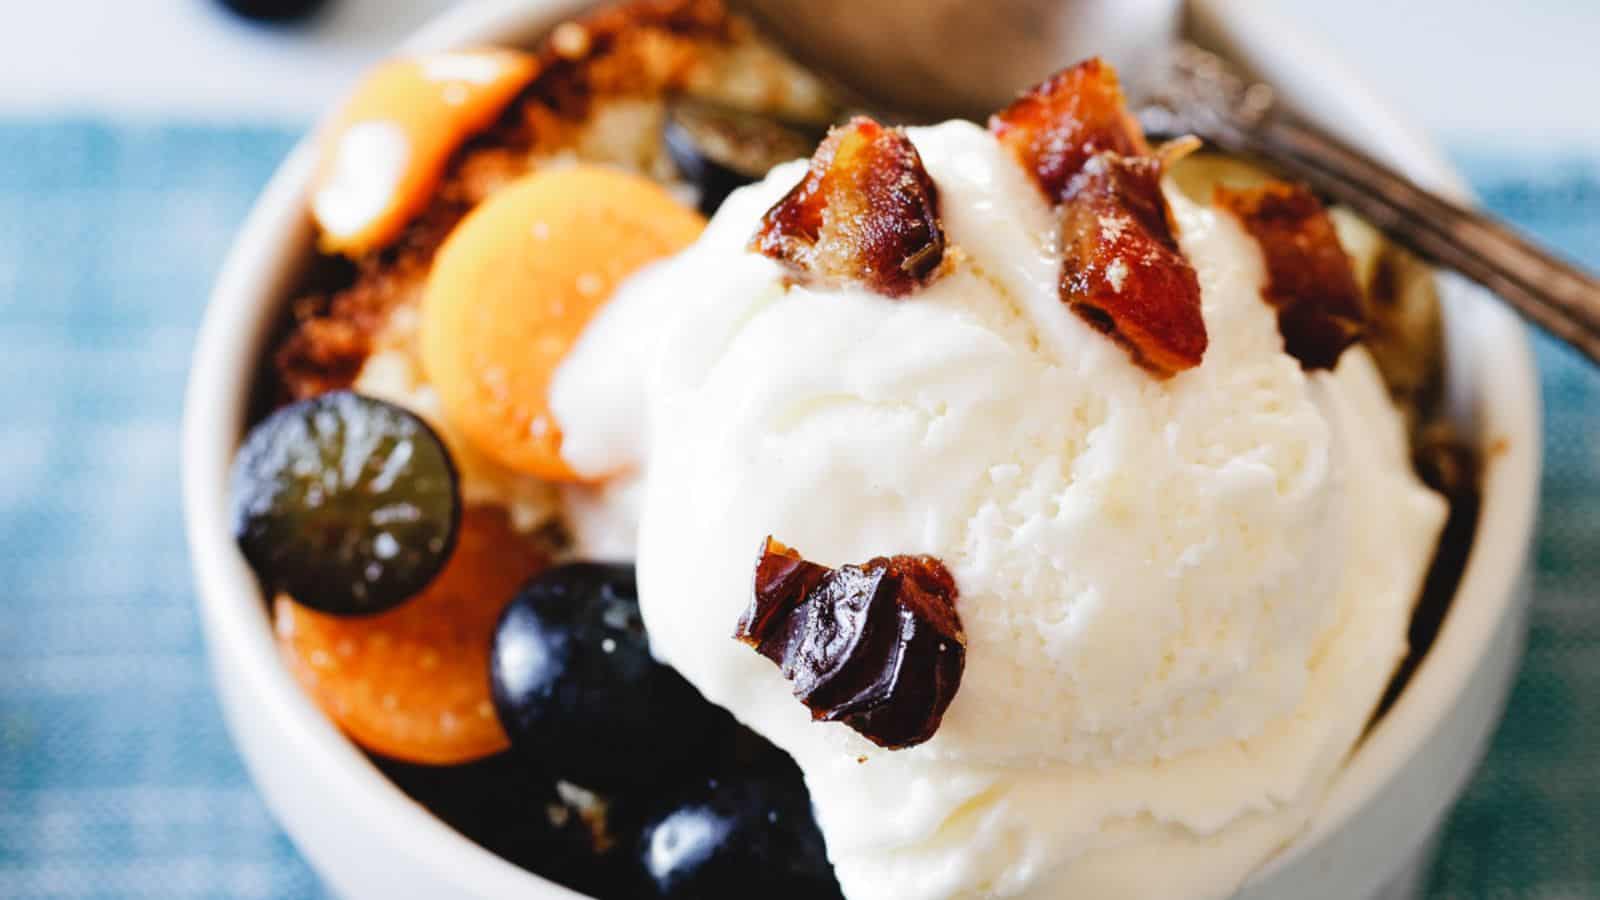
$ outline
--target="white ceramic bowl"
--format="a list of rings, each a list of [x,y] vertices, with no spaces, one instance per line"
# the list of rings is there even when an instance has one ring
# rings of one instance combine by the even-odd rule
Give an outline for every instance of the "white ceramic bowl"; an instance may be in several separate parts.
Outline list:
[[[227,513],[227,470],[244,424],[250,387],[266,342],[312,246],[305,197],[311,159],[304,145],[290,156],[255,206],[226,261],[201,328],[187,392],[183,447],[184,494],[188,533],[213,672],[230,730],[267,802],[290,836],[337,893],[354,898],[572,898],[578,896],[519,869],[461,837],[399,791],[315,708],[279,661],[265,604],[230,536]],[[1536,504],[1540,446],[1537,380],[1523,328],[1496,302],[1464,284],[1445,278],[1450,404],[1463,426],[1489,450],[1481,523],[1462,585],[1436,642],[1394,707],[1364,741],[1334,784],[1308,831],[1264,866],[1246,885],[1239,898],[1318,900],[1410,896],[1427,842],[1477,762],[1503,707],[1521,644],[1526,595],[1521,577]],[[1428,144],[1325,53],[1254,1],[1191,0],[1185,28],[1271,80],[1292,104],[1426,183],[1460,193],[1462,184]],[[414,38],[411,49],[527,40],[589,4],[580,0],[501,0],[458,8]]]

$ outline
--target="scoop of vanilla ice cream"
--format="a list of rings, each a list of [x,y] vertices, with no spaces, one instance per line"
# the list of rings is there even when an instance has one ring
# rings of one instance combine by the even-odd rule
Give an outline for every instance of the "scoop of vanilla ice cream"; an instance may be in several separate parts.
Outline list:
[[[1198,273],[1210,343],[1201,366],[1161,382],[1066,309],[1058,296],[1055,217],[1025,173],[982,128],[959,122],[908,131],[939,189],[953,266],[929,287],[898,301],[857,288],[789,286],[779,265],[745,249],[761,214],[802,176],[798,162],[731,196],[696,246],[628,282],[558,372],[551,400],[574,469],[602,473],[631,462],[642,481],[636,557],[642,610],[654,651],[718,704],[792,754],[804,772],[836,872],[850,900],[980,897],[1224,897],[1302,827],[1362,731],[1406,645],[1406,627],[1446,509],[1412,474],[1403,425],[1367,352],[1353,347],[1335,372],[1309,375],[1283,351],[1274,313],[1261,299],[1261,251],[1233,220],[1168,190],[1183,249]],[[954,573],[968,642],[964,680],[934,739],[910,750],[882,751],[840,723],[814,723],[773,664],[730,636],[751,595],[756,550],[767,534],[832,567],[897,553],[934,554]]]

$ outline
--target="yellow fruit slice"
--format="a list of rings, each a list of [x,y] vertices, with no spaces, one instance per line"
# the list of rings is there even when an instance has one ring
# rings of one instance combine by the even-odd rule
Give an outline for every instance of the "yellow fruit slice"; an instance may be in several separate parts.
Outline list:
[[[520,587],[547,564],[546,557],[510,527],[503,512],[495,508],[473,507],[464,512],[454,553],[441,574],[422,592],[395,609],[370,617],[334,616],[310,610],[281,595],[274,603],[276,633],[289,669],[317,703],[355,742],[378,754],[414,763],[449,765],[477,759],[506,749],[510,744],[494,712],[490,692],[489,653],[498,616]]]
[[[693,242],[704,228],[704,219],[647,178],[601,167],[579,166],[535,172],[503,188],[475,209],[452,231],[436,257],[424,295],[419,335],[423,368],[438,392],[445,414],[481,452],[511,469],[555,481],[579,480],[561,456],[561,430],[549,411],[548,392],[555,371],[584,328],[620,282],[646,264],[676,252]]]
[[[529,54],[503,49],[483,49],[439,53],[389,61],[371,71],[334,117],[320,139],[320,160],[313,184],[311,205],[325,251],[355,255],[386,246],[428,204],[451,155],[467,138],[491,125],[516,95],[538,73],[537,61]]]

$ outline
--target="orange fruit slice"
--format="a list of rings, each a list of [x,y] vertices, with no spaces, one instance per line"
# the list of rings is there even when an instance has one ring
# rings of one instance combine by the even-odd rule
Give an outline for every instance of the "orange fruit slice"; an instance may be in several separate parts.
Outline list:
[[[355,255],[386,246],[429,202],[451,155],[472,135],[490,126],[537,73],[537,62],[531,55],[502,48],[438,53],[389,61],[371,71],[332,119],[320,139],[321,153],[313,184],[311,204],[325,251]]]
[[[549,411],[548,392],[554,373],[583,330],[620,282],[647,264],[681,250],[700,236],[705,220],[647,178],[591,165],[538,171],[506,186],[474,209],[449,235],[436,257],[424,295],[419,335],[422,366],[438,392],[446,417],[485,455],[514,470],[555,481],[580,480],[561,457],[561,430]]]
[[[510,745],[492,707],[488,655],[499,614],[521,586],[548,563],[546,557],[510,527],[504,512],[487,506],[465,510],[452,558],[431,585],[395,609],[369,617],[332,616],[302,607],[283,594],[275,600],[275,628],[288,668],[317,703],[355,742],[378,754],[409,762],[444,765],[466,762],[504,750]]]

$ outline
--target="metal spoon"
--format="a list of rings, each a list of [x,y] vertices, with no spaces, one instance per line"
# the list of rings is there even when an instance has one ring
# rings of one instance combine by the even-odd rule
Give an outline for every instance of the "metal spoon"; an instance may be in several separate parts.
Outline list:
[[[1241,79],[1220,57],[1192,46],[1170,43],[1178,4],[1169,0],[1008,0],[1004,3],[939,0],[876,3],[857,0],[734,0],[798,59],[892,121],[925,121],[955,115],[981,119],[1023,87],[1083,54],[1074,52],[1088,35],[1116,45],[1093,49],[1122,64],[1143,126],[1154,136],[1193,134],[1226,151],[1251,155],[1356,211],[1386,234],[1436,265],[1456,271],[1493,291],[1525,316],[1600,364],[1600,280],[1547,252],[1492,218],[1419,187],[1394,170],[1296,118],[1276,104],[1270,87]]]

